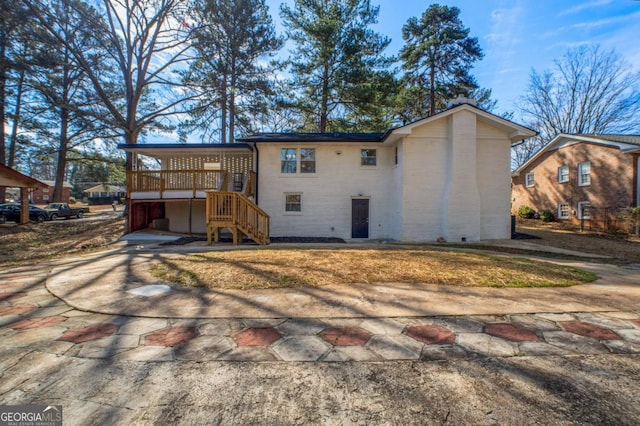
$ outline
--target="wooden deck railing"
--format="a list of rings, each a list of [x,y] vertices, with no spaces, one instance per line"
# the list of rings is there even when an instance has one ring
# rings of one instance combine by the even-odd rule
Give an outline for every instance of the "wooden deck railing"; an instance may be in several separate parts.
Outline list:
[[[244,195],[247,197],[255,197],[256,192],[255,187],[256,189],[257,179],[257,175],[254,171],[250,171],[248,175],[248,177],[244,190]]]
[[[245,234],[259,244],[269,244],[270,222],[270,216],[262,210],[245,196],[241,194],[233,192],[207,192],[206,201],[207,235],[207,241],[209,245],[214,241],[219,242],[219,232],[224,228],[230,229],[233,235],[233,243],[238,244],[241,239],[241,234]]]
[[[195,198],[197,191],[226,190],[226,184],[228,181],[226,171],[218,170],[164,170],[152,171],[146,170],[144,171],[133,171],[127,173],[127,189],[129,194],[132,192],[160,192],[160,194],[166,191],[192,191]]]

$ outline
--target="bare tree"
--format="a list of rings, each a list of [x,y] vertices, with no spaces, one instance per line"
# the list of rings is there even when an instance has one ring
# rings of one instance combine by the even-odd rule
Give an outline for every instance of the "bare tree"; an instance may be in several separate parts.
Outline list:
[[[100,118],[122,132],[126,144],[135,144],[143,131],[152,128],[161,128],[171,124],[170,117],[181,112],[180,107],[185,98],[179,87],[181,83],[178,74],[173,72],[180,63],[188,60],[189,43],[192,27],[186,23],[187,6],[183,0],[95,0],[95,6],[98,12],[85,14],[85,24],[97,34],[96,41],[100,46],[99,50],[85,50],[78,45],[73,38],[66,38],[52,22],[56,20],[45,0],[21,0],[31,11],[42,25],[68,49],[69,53],[91,82],[96,93],[109,113]],[[96,54],[103,55],[102,60],[115,66],[95,67],[94,62]],[[132,169],[133,159],[128,153],[127,160],[127,171]],[[121,84],[122,90],[111,90]],[[113,95],[124,91],[124,97]]]
[[[527,124],[539,132],[539,136],[522,144],[515,150],[514,165],[519,167],[559,133],[584,134],[625,133],[640,131],[640,123],[637,119],[640,109],[640,73],[634,71],[614,50],[604,51],[597,46],[583,47],[570,50],[561,58],[555,61],[552,69],[539,73],[532,69],[528,90],[517,105]]]

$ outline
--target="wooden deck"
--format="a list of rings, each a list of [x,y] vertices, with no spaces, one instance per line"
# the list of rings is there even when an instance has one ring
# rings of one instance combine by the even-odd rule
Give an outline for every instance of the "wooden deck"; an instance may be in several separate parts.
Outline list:
[[[223,170],[145,170],[127,172],[127,192],[130,196],[135,193],[158,194],[158,198],[163,198],[170,192],[182,192],[190,194],[191,198],[204,198],[204,191],[226,191],[241,192],[250,197],[254,195],[255,181],[255,172],[241,173],[229,173]]]

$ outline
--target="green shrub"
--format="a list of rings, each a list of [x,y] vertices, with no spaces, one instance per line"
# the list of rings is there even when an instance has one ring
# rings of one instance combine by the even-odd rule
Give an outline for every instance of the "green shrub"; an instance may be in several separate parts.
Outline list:
[[[555,219],[554,213],[550,210],[542,210],[540,213],[540,219],[544,222],[553,222]]]
[[[536,211],[531,208],[528,206],[520,206],[518,210],[518,216],[521,218],[525,219],[529,219],[534,218]]]

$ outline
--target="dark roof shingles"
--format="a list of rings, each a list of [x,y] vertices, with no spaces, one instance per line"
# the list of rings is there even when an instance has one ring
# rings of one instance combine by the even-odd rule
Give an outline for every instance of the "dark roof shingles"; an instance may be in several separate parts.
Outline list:
[[[347,133],[343,132],[321,133],[303,133],[293,132],[291,133],[261,133],[243,138],[239,138],[238,141],[245,142],[380,142],[387,133]]]

